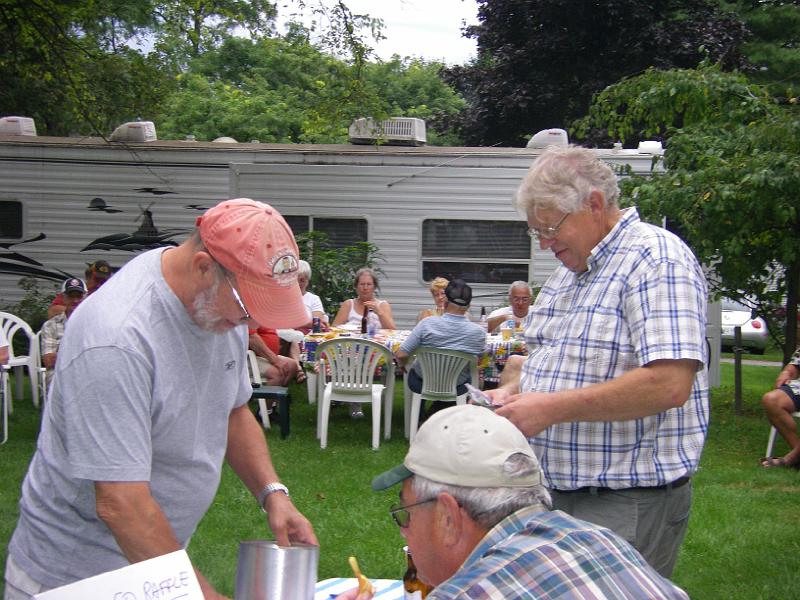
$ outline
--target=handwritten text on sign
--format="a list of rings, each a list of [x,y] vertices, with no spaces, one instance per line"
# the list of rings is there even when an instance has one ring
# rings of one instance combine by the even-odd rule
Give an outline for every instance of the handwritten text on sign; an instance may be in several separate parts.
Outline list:
[[[34,596],[34,600],[85,600],[86,598],[116,600],[203,600],[203,595],[191,564],[185,551],[181,550],[166,555],[131,565],[39,594]]]

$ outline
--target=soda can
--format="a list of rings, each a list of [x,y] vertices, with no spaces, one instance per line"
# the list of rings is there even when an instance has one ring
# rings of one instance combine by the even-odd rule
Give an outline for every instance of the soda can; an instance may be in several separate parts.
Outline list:
[[[317,341],[307,340],[304,343],[304,348],[306,355],[306,362],[314,362],[318,343]]]
[[[321,322],[319,317],[313,317],[312,322],[312,332],[315,333],[320,333],[321,329]]]

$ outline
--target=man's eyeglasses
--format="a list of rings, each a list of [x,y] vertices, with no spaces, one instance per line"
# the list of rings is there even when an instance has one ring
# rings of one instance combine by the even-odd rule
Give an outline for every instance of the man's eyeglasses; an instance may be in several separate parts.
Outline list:
[[[562,225],[566,219],[571,213],[566,213],[558,222],[556,225],[539,228],[532,227],[527,230],[529,236],[534,239],[539,240],[543,239],[546,240],[552,240],[557,236]]]
[[[238,292],[230,280],[227,274],[225,274],[225,278],[228,283],[230,287],[234,297],[243,313],[243,316],[240,320],[243,322],[249,321],[251,319],[251,315],[245,306]]]
[[[411,516],[408,509],[414,507],[431,502],[436,501],[438,498],[432,498],[404,506],[398,505],[393,506],[388,510],[391,516],[399,527],[404,528],[408,526]]]

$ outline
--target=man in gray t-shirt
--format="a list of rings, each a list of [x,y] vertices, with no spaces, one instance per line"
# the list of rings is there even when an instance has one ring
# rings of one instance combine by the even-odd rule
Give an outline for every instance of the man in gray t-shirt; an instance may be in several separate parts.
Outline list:
[[[274,470],[263,434],[247,405],[252,390],[246,371],[247,324],[293,328],[308,320],[296,280],[297,247],[290,229],[276,210],[247,198],[222,202],[198,219],[198,230],[178,248],[156,249],[134,259],[74,311],[59,350],[52,390],[45,411],[37,448],[22,487],[19,522],[9,545],[6,572],[6,599],[30,598],[33,594],[185,547],[214,498],[225,458],[269,515],[269,524],[280,545],[296,542],[317,543],[311,524],[297,511]],[[206,599],[219,597],[209,582],[197,573]]]

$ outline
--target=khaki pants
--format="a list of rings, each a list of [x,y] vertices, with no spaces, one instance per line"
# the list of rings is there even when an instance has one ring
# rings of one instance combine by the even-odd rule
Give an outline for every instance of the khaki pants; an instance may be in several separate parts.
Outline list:
[[[621,490],[589,488],[568,492],[551,491],[554,509],[562,510],[575,517],[610,529],[625,539],[639,551],[650,565],[664,577],[670,578],[688,525],[692,494],[692,481],[673,489],[658,489],[636,488]]]

